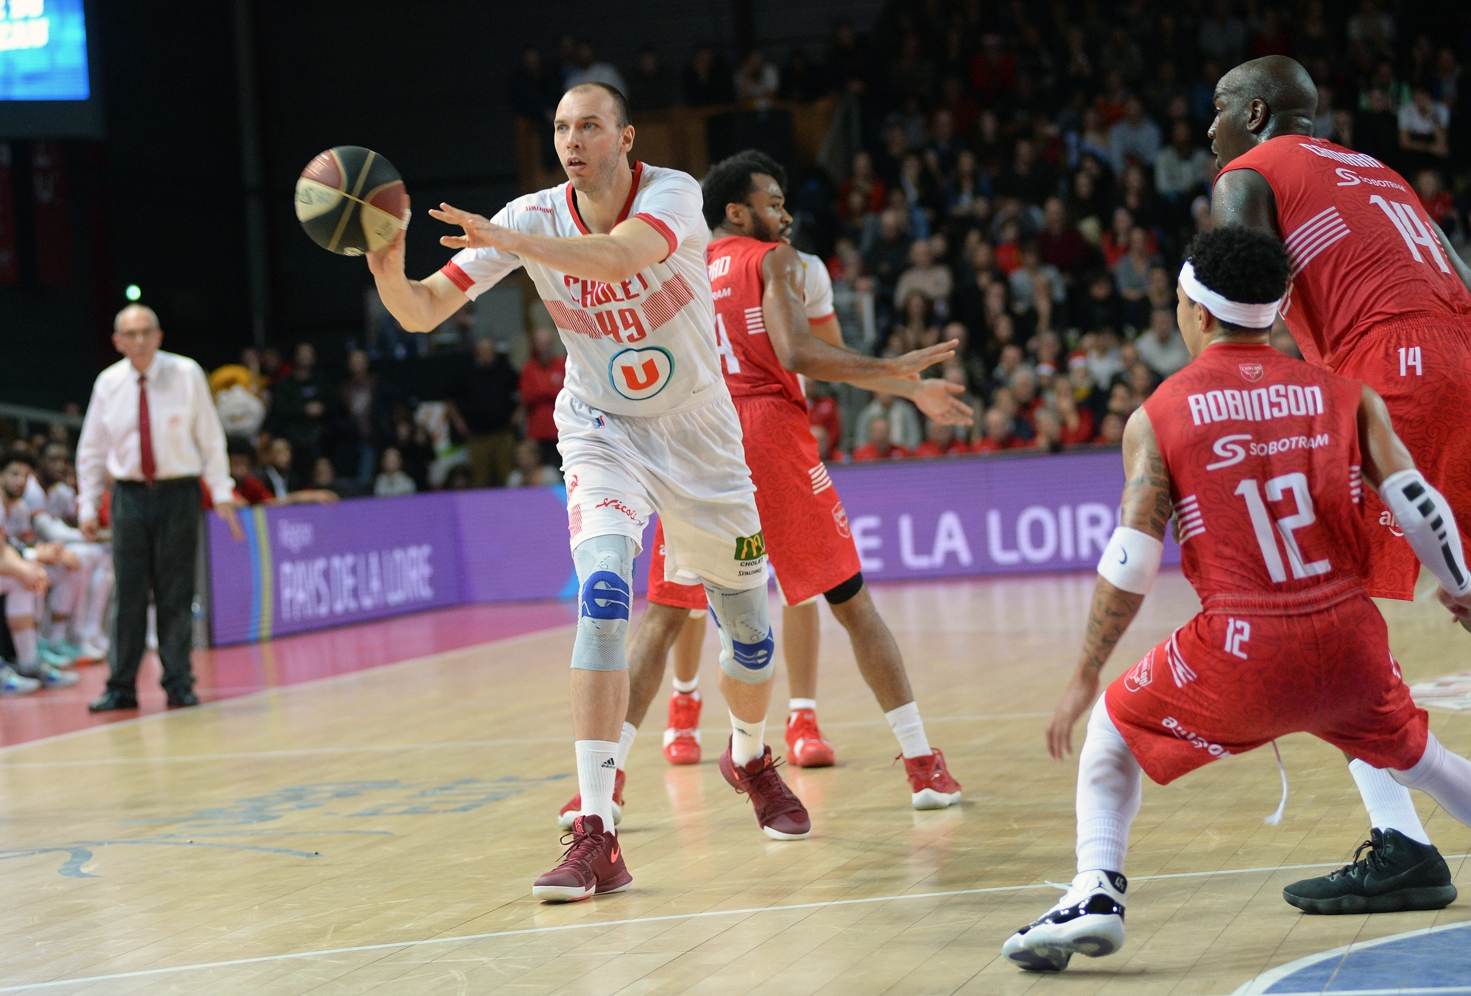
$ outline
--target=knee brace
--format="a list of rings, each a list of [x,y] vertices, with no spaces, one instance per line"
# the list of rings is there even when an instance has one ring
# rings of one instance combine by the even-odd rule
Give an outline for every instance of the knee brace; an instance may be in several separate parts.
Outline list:
[[[572,551],[579,583],[579,600],[578,627],[571,663],[571,668],[598,671],[627,670],[625,639],[629,621],[632,589],[632,572],[635,549],[633,540],[623,535],[598,535],[585,540]]]
[[[861,571],[823,594],[830,605],[840,605],[854,598],[862,588],[864,583]]]
[[[723,589],[706,582],[705,587],[721,643],[720,665],[724,673],[737,680],[751,684],[761,684],[769,680],[774,672],[774,642],[769,620],[766,586],[742,590]]]

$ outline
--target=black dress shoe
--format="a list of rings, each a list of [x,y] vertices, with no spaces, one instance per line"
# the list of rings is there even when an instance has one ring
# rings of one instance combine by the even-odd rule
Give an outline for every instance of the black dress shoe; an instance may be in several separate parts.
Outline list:
[[[89,712],[95,713],[138,708],[138,702],[135,694],[121,692],[109,689],[100,697],[91,702],[88,707]]]
[[[180,693],[169,693],[167,697],[167,704],[169,708],[178,708],[189,707],[198,705],[200,701],[197,695],[191,691]]]

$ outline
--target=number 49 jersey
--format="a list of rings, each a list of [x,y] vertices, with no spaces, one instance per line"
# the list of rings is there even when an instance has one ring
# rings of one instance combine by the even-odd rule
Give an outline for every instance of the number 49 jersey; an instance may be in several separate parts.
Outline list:
[[[1297,134],[1269,139],[1231,162],[1223,171],[1251,168],[1266,180],[1275,194],[1278,227],[1291,261],[1292,284],[1281,314],[1306,356],[1316,353],[1335,370],[1365,334],[1381,323],[1415,313],[1471,317],[1471,291],[1461,282],[1415,192],[1401,175],[1378,160],[1327,141]]]
[[[1215,344],[1160,386],[1145,404],[1170,478],[1176,537],[1181,546],[1183,569],[1203,602],[1213,595],[1279,596],[1286,604],[1345,582],[1361,583],[1366,574],[1369,545],[1362,512],[1362,478],[1357,416],[1362,384],[1288,357],[1267,346]]]

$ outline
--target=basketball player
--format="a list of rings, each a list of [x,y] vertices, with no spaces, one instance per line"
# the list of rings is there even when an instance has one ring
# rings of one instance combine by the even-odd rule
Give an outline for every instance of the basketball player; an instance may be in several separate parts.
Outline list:
[[[835,323],[827,330],[837,341],[819,339],[808,329],[802,261],[781,239],[791,224],[782,193],[783,170],[767,157],[745,153],[716,164],[703,182],[705,219],[714,231],[707,255],[715,301],[717,339],[726,381],[737,401],[763,525],[785,604],[798,607],[822,594],[850,635],[860,670],[883,707],[900,742],[915,809],[944,808],[960,800],[960,786],[947,772],[943,755],[929,746],[897,646],[866,591],[845,513],[821,461],[808,424],[806,402],[796,374],[922,397],[937,417],[965,425],[971,412],[953,397],[955,386],[942,381],[911,381],[894,376],[941,361],[953,353],[954,340],[891,359],[877,359],[843,348]],[[663,583],[651,572],[650,603],[635,643],[629,716],[624,725],[624,742],[629,744],[661,682],[668,647],[698,603],[689,585]],[[564,822],[579,804],[573,798],[560,815]],[[720,758],[721,771],[731,780],[729,757]],[[655,560],[664,542],[656,535]]]
[[[569,183],[513,200],[491,220],[443,204],[431,216],[464,229],[440,241],[461,250],[443,269],[418,283],[404,276],[402,238],[368,259],[384,304],[406,330],[430,330],[520,265],[530,274],[568,350],[566,381],[555,408],[568,491],[570,540],[580,588],[578,631],[572,654],[571,692],[582,815],[572,826],[572,842],[561,864],[535,882],[533,895],[551,901],[576,900],[625,889],[632,882],[612,823],[615,753],[629,694],[625,641],[631,595],[631,571],[647,518],[657,511],[666,525],[669,570],[702,582],[721,628],[722,690],[736,719],[730,752],[770,829],[795,839],[811,830],[805,809],[777,775],[756,727],[766,714],[774,662],[766,595],[766,557],[738,419],[718,367],[699,186],[686,173],[628,162],[635,135],[622,93],[602,83],[588,83],[567,90],[556,110],[554,141]]]
[[[1471,761],[1447,752],[1428,730],[1427,714],[1414,705],[1388,648],[1386,626],[1366,591],[1370,534],[1359,508],[1365,482],[1395,514],[1411,548],[1440,581],[1442,601],[1462,612],[1471,606],[1471,583],[1453,513],[1395,435],[1383,402],[1369,386],[1278,353],[1267,342],[1289,281],[1289,256],[1275,237],[1236,225],[1198,236],[1179,277],[1177,317],[1194,361],[1163,384],[1128,421],[1123,445],[1126,476],[1121,521],[1102,557],[1080,664],[1057,706],[1047,734],[1050,754],[1059,759],[1071,751],[1072,726],[1098,694],[1099,673],[1148,592],[1159,566],[1165,525],[1173,514],[1185,572],[1201,598],[1204,609],[1107,688],[1093,710],[1079,761],[1077,875],[1059,903],[1006,941],[1002,953],[1028,970],[1061,971],[1075,952],[1098,958],[1122,946],[1127,883],[1123,871],[1129,826],[1140,805],[1142,772],[1163,785],[1221,756],[1247,752],[1289,732],[1307,731],[1425,791],[1461,822],[1471,824]],[[1416,900],[1424,906],[1445,906],[1456,896],[1445,863],[1435,856],[1443,877]],[[1429,849],[1410,841],[1384,873],[1392,875],[1427,856]]]
[[[14,449],[4,457],[0,472],[0,528],[23,547],[26,558],[44,566],[54,596],[59,588],[63,598],[52,602],[53,628],[59,623],[63,636],[75,594],[85,594],[85,564],[76,551],[45,534],[46,527],[54,524],[46,509],[45,496],[33,474],[33,457],[24,450]],[[32,604],[23,596],[16,597],[14,605],[7,599],[7,620],[16,649],[16,673],[38,681],[44,688],[65,688],[75,684],[80,678],[71,668],[76,656],[64,652],[57,643],[41,641],[38,626],[39,599]]]
[[[1471,524],[1471,330],[1471,274],[1402,176],[1373,158],[1311,136],[1318,92],[1306,70],[1291,58],[1274,56],[1247,62],[1221,78],[1214,97],[1217,114],[1209,132],[1221,171],[1211,207],[1216,225],[1242,224],[1274,235],[1286,244],[1293,280],[1281,314],[1305,358],[1370,386],[1383,398],[1397,430],[1426,479],[1442,491],[1464,528]],[[1294,906],[1321,914],[1405,909],[1406,896],[1424,884],[1414,874],[1394,885],[1382,880],[1373,850],[1352,874],[1311,879],[1288,886],[1283,897]],[[1372,548],[1366,588],[1373,597],[1412,599],[1420,564],[1391,510],[1372,492],[1365,500]],[[1349,764],[1379,838],[1392,849],[1404,838],[1426,845],[1430,842],[1406,790],[1384,772],[1358,759]]]

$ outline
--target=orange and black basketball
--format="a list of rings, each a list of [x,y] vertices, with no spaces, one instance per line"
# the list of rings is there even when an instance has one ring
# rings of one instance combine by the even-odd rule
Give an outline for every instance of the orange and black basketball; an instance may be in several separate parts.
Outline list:
[[[314,158],[301,173],[295,188],[295,208],[298,219],[309,236],[318,244],[334,253],[355,256],[379,249],[390,242],[399,231],[407,227],[409,200],[406,188],[398,172],[387,159],[369,149],[353,146],[342,146],[327,150]]]

